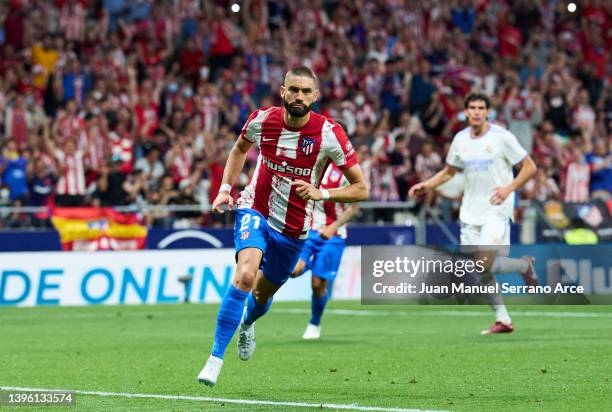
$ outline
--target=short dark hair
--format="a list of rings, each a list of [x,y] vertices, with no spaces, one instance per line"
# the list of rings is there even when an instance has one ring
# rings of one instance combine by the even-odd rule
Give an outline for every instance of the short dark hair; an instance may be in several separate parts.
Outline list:
[[[309,67],[305,66],[299,66],[291,69],[287,72],[285,77],[290,74],[296,76],[301,76],[308,77],[314,80],[316,85],[318,85],[318,79],[316,75]]]
[[[479,92],[470,92],[466,97],[464,101],[464,109],[467,109],[470,103],[476,101],[483,101],[485,104],[487,110],[491,107],[491,103],[489,98],[486,94]]]

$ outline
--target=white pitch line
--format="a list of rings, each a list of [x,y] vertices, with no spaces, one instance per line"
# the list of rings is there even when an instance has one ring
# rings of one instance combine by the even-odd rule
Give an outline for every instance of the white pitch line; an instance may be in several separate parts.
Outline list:
[[[329,309],[325,309],[325,315],[329,314],[353,316],[445,316],[467,317],[465,316],[480,317],[490,317],[490,312],[486,311],[468,311],[450,310],[428,311],[394,311],[372,310]],[[513,316],[536,317],[569,318],[612,318],[612,313],[588,312],[564,312],[530,311],[522,311],[511,311]],[[291,314],[310,314],[310,309],[290,308],[286,309],[280,308],[275,309],[273,308],[271,312]]]
[[[22,387],[0,386],[0,390],[7,391],[53,392],[69,392],[75,394],[105,397],[115,397],[134,398],[155,399],[176,400],[210,402],[215,402],[248,405],[259,405],[312,408],[323,409],[355,410],[364,411],[391,412],[446,412],[442,411],[415,409],[376,407],[363,406],[352,404],[335,404],[296,402],[289,402],[260,400],[238,399],[220,398],[197,396],[175,395],[152,394],[97,391],[91,391],[68,389],[51,389]]]

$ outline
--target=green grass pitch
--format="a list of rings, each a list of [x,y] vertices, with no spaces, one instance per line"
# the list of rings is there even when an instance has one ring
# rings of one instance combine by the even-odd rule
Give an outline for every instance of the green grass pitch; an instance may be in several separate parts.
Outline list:
[[[211,389],[198,383],[196,377],[208,355],[213,335],[217,305],[112,306],[100,307],[0,308],[0,386],[191,396],[284,402],[327,403],[378,407],[468,411],[479,410],[568,410],[603,411],[612,409],[612,308],[604,306],[545,307],[533,306],[511,307],[516,330],[512,335],[481,337],[478,331],[490,325],[493,318],[487,307],[427,306],[362,306],[355,302],[331,301],[322,324],[322,338],[318,341],[302,341],[301,335],[308,320],[309,303],[275,303],[269,313],[256,324],[257,350],[249,362],[237,359],[235,340],[230,344],[218,385]],[[111,396],[76,395],[77,410],[262,410],[314,410],[288,406],[234,404],[220,401],[140,399]],[[28,410],[24,406],[12,410]]]

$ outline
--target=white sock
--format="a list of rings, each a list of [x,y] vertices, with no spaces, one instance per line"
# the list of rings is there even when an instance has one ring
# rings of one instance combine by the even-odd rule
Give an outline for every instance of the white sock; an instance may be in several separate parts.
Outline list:
[[[529,266],[526,259],[520,258],[511,258],[503,256],[497,256],[491,270],[495,273],[524,273],[528,270]]]
[[[501,322],[505,324],[511,324],[512,322],[506,307],[504,304],[497,304],[492,306],[495,311],[496,315],[496,321]]]
[[[503,301],[501,293],[488,293],[487,297],[489,304],[496,314],[496,320],[505,324],[511,324],[511,319],[509,315],[506,307]],[[496,279],[488,273],[481,279],[481,284],[486,285],[496,285]]]

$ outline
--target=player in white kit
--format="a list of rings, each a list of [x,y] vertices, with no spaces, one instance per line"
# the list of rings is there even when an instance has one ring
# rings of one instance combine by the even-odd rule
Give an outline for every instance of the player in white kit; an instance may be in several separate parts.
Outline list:
[[[472,93],[465,98],[464,110],[469,126],[461,131],[454,137],[446,159],[446,166],[431,178],[412,187],[408,193],[413,198],[436,188],[452,178],[457,170],[463,170],[465,177],[465,187],[460,211],[461,231],[461,245],[498,247],[510,245],[510,221],[513,217],[513,209],[515,201],[515,191],[528,181],[536,172],[536,165],[514,135],[502,127],[487,122],[490,102],[486,94]],[[535,286],[536,280],[533,257],[526,256],[517,260],[497,255],[491,268],[492,273],[520,273],[527,284]],[[496,323],[482,334],[508,333],[513,331],[512,321],[502,300],[500,295],[489,295],[491,305],[496,313]],[[513,166],[521,167],[516,179],[513,173]]]

